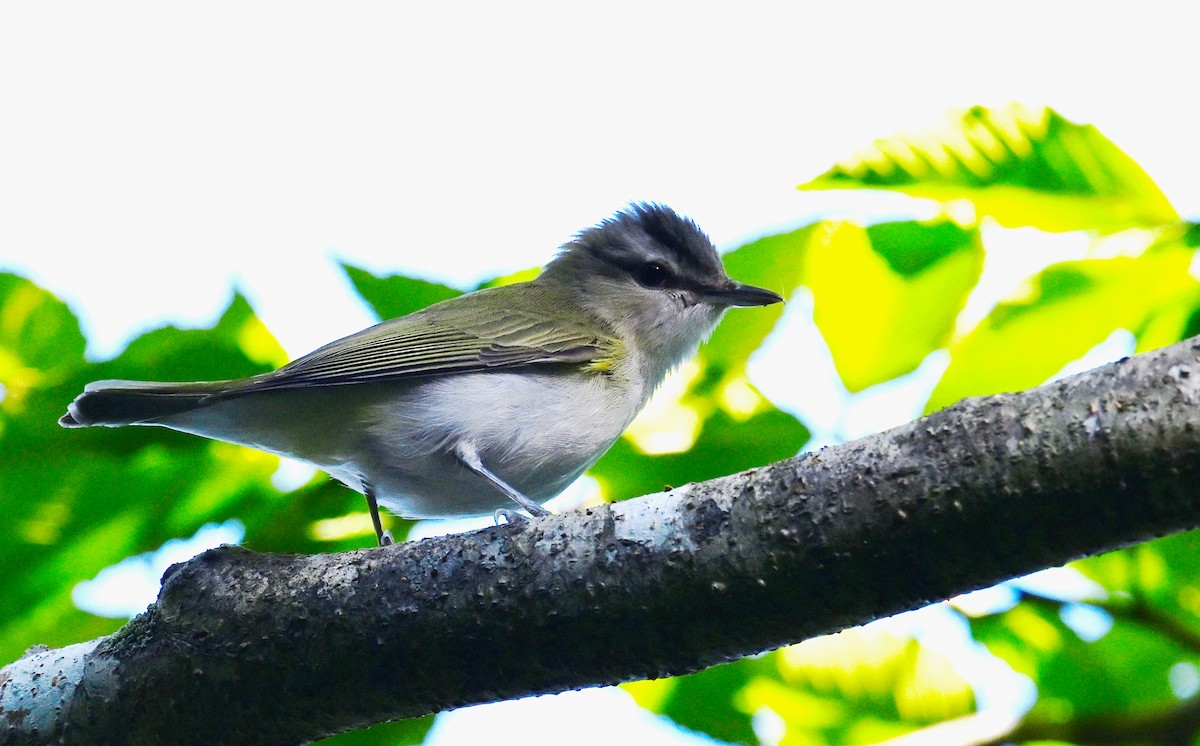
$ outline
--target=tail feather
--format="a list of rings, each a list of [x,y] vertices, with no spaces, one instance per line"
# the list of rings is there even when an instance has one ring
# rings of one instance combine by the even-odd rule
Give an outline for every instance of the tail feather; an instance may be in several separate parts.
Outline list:
[[[59,425],[70,428],[98,425],[113,426],[153,423],[161,418],[193,410],[204,405],[214,395],[226,388],[224,382],[173,383],[106,380],[88,384],[83,393],[68,405],[68,412],[60,418]]]

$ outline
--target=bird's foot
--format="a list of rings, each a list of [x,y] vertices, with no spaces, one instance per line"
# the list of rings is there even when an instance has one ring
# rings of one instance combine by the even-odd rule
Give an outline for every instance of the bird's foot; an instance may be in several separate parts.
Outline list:
[[[528,520],[525,516],[518,512],[510,509],[501,508],[493,512],[493,519],[496,526],[502,525],[501,518],[505,524],[514,525],[519,525],[524,523]]]

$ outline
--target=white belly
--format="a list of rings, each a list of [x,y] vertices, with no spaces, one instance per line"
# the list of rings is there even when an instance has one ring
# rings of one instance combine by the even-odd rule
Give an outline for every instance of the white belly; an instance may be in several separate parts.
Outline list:
[[[473,445],[485,466],[524,495],[540,503],[558,494],[598,459],[623,432],[641,405],[640,392],[628,391],[605,376],[585,374],[564,378],[561,374],[493,372],[439,378],[370,408],[360,469],[376,488],[380,502],[399,514],[412,518],[486,514],[513,505],[503,494],[459,464],[450,451],[459,442]]]

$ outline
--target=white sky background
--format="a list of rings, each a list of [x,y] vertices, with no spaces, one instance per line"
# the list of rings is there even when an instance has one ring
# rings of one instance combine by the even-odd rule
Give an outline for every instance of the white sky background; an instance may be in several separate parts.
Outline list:
[[[1200,219],[1200,153],[1196,133],[1195,12],[1177,4],[1022,3],[829,3],[819,11],[757,3],[694,4],[608,3],[583,10],[560,4],[247,3],[6,3],[0,6],[0,268],[25,274],[64,298],[81,316],[94,356],[114,355],[132,335],[165,322],[208,325],[238,285],[292,356],[370,323],[334,259],[466,285],[485,277],[542,263],[571,235],[634,200],[658,200],[694,217],[724,250],[761,234],[803,223],[849,203],[841,196],[797,192],[792,188],[876,137],[938,121],[947,108],[1015,101],[1053,106],[1074,121],[1094,123],[1145,168],[1185,216]],[[600,713],[581,732],[578,705],[562,720],[530,708],[512,727],[526,744],[556,743],[565,727],[577,743],[606,743],[625,736],[632,721]],[[455,741],[448,725],[440,743]]]
[[[636,199],[659,199],[694,217],[724,249],[767,229],[805,221],[830,198],[791,189],[872,138],[937,120],[947,107],[1014,100],[1051,104],[1075,120],[1093,122],[1147,168],[1171,197],[1197,215],[1192,20],[1168,11],[1105,11],[1097,4],[991,3],[967,14],[958,3],[841,4],[820,14],[753,4],[605,4],[589,14],[553,5],[226,3],[5,3],[0,21],[0,266],[25,272],[64,297],[82,315],[96,353],[111,354],[135,331],[167,320],[208,322],[236,281],[292,355],[299,355],[370,320],[332,262],[334,256],[385,271],[406,271],[461,283],[543,262],[572,233]]]

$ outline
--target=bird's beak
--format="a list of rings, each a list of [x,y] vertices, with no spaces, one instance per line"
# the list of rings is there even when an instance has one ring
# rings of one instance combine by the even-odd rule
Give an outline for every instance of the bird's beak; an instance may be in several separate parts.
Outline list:
[[[747,307],[752,306],[764,306],[778,303],[784,300],[779,294],[763,288],[730,282],[727,286],[716,288],[707,288],[704,293],[704,299],[712,303],[729,306]]]

